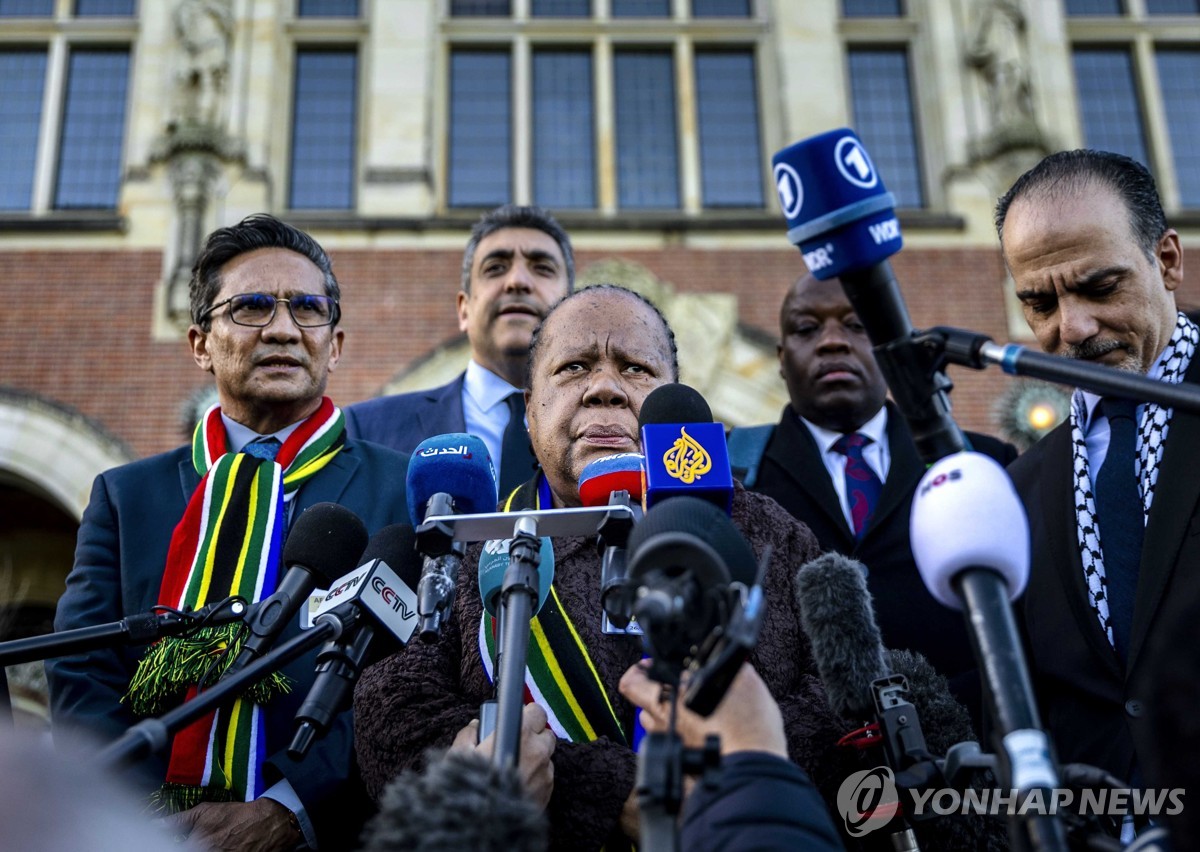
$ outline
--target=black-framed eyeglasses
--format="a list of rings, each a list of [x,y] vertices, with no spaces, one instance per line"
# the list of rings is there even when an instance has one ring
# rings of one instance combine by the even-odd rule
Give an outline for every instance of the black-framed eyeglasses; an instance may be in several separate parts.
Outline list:
[[[340,317],[340,307],[337,300],[326,295],[306,294],[295,295],[285,300],[269,294],[257,293],[238,294],[216,304],[206,311],[202,318],[209,318],[220,308],[229,304],[229,318],[236,324],[252,327],[264,327],[270,325],[275,318],[278,305],[281,301],[285,303],[295,324],[299,327],[310,328],[332,325]]]

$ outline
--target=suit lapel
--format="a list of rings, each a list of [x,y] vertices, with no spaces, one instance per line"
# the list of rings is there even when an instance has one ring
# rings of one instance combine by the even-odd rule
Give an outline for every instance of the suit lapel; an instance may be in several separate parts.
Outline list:
[[[1155,497],[1148,520],[1140,565],[1131,636],[1129,667],[1131,672],[1171,578],[1182,542],[1195,511],[1198,495],[1196,472],[1200,467],[1200,416],[1175,409],[1172,414],[1155,487]],[[1193,357],[1183,381],[1200,384],[1200,357]]]
[[[189,452],[185,454],[179,464],[180,485],[184,497],[185,505],[190,501],[192,496],[200,482],[200,476],[197,474],[193,464],[191,452],[189,447]]]
[[[892,404],[888,403],[887,437],[889,444],[890,461],[887,477],[882,489],[879,502],[865,532],[864,538],[869,537],[888,517],[902,506],[907,505],[908,501],[925,470],[925,466],[918,456],[911,434],[902,414]]]
[[[461,433],[466,432],[465,416],[463,411],[462,396],[465,372],[454,381],[439,388],[432,389],[425,396],[426,405],[418,412],[421,432],[425,437],[429,437],[456,432]]]
[[[809,430],[804,426],[789,408],[780,423],[766,453],[830,520],[845,538],[844,546],[848,548],[853,546],[855,538],[845,518],[819,449]]]
[[[295,497],[296,505],[290,517],[293,524],[301,511],[321,502],[329,502],[340,503],[344,493],[361,461],[350,444],[344,447],[324,468],[301,487]]]

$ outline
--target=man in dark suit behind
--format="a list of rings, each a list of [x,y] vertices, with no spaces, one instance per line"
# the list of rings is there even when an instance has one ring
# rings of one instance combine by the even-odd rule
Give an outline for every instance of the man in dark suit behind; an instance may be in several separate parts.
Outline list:
[[[864,329],[837,280],[819,281],[808,273],[796,281],[785,298],[780,312],[781,340],[777,350],[790,401],[778,424],[758,438],[767,441],[750,487],[775,499],[814,532],[823,550],[841,553],[863,562],[869,570],[868,583],[885,645],[923,653],[948,680],[956,697],[967,706],[978,729],[981,718],[980,685],[961,614],[943,607],[927,592],[915,566],[909,540],[909,521],[913,492],[925,470],[903,416],[886,398],[887,389]],[[1012,446],[987,436],[967,433],[973,448],[1005,464],[1017,456]],[[734,430],[730,444],[733,449],[740,430]],[[861,476],[866,488],[855,487]]]
[[[1166,624],[1197,617],[1189,608],[1200,592],[1200,415],[1075,391],[1070,418],[1028,450],[1009,470],[1028,511],[1031,528],[1031,576],[1020,605],[1028,640],[1033,686],[1061,761],[1090,763],[1137,785],[1154,689],[1145,681]],[[1044,352],[1089,361],[1175,383],[1200,381],[1200,359],[1193,358],[1200,331],[1175,307],[1175,292],[1183,280],[1182,250],[1177,232],[1167,226],[1153,177],[1140,163],[1114,153],[1080,150],[1054,153],[1021,177],[997,204],[996,221],[1004,258],[1029,325]]]
[[[459,329],[467,334],[472,357],[465,371],[449,384],[433,389],[378,398],[349,406],[346,412],[349,435],[411,453],[426,438],[451,432],[470,432],[485,441],[496,467],[501,498],[532,475],[533,459],[525,432],[523,388],[531,334],[551,306],[570,292],[574,283],[574,259],[569,237],[548,212],[540,208],[506,205],[485,214],[473,228],[464,253],[460,291],[456,294]]]
[[[255,601],[270,595],[287,567],[278,564],[284,536],[303,511],[319,502],[338,502],[359,516],[370,531],[409,518],[405,498],[407,455],[345,437],[342,416],[323,391],[341,355],[340,290],[325,251],[308,235],[267,215],[258,215],[209,235],[192,272],[189,345],[196,364],[215,378],[219,405],[208,410],[189,445],[107,471],[97,478],[80,526],[74,564],[54,622],[58,631],[113,622],[163,604],[179,609],[218,601],[233,593]],[[287,757],[295,713],[315,680],[315,649],[280,670],[292,682],[290,692],[245,700],[176,736],[164,755],[154,755],[139,765],[139,781],[157,788],[175,835],[194,835],[208,848],[280,851],[318,843],[329,849],[355,845],[354,804],[366,807],[353,757],[351,714],[343,713],[302,762]],[[160,666],[138,667],[155,656],[144,646],[98,650],[47,662],[56,739],[75,728],[112,741],[143,716],[160,716],[207,676],[211,660],[236,656],[215,653],[238,642],[235,623],[205,651],[169,640],[158,643]],[[307,606],[282,634],[284,640],[298,634]],[[135,685],[135,671],[157,690],[152,698]],[[187,663],[200,659],[200,679]],[[137,709],[141,700],[166,706]]]

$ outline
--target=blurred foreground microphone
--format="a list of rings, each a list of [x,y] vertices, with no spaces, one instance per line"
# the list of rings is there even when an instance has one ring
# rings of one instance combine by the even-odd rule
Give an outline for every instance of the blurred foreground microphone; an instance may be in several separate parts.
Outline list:
[[[548,830],[545,815],[524,793],[517,769],[513,767],[494,767],[483,757],[471,751],[449,751],[444,757],[431,761],[423,772],[408,770],[396,777],[383,791],[378,815],[366,827],[362,852],[393,852],[400,849],[416,852],[544,852],[548,843]]]
[[[921,459],[927,463],[963,449],[963,435],[950,416],[947,392],[952,385],[935,363],[926,363],[927,353],[911,344],[914,333],[908,313],[887,258],[901,250],[902,243],[894,196],[887,191],[866,151],[852,129],[838,129],[807,139],[775,153],[772,161],[778,196],[788,225],[788,239],[800,249],[810,272],[819,280],[838,278],[875,348],[876,357],[894,399],[908,421]]]
[[[663,499],[676,496],[690,496],[707,500],[729,514],[732,506],[733,483],[723,425],[714,423],[709,405],[698,391],[679,382],[658,386],[643,401],[639,415],[645,470],[644,502],[647,510]]]
[[[367,544],[368,534],[365,526],[354,512],[335,503],[323,502],[311,506],[295,519],[283,549],[283,563],[289,568],[273,594],[254,607],[246,623],[250,633],[237,657],[221,678],[226,678],[250,664],[268,650],[316,588],[328,588],[339,577],[353,569]]]
[[[926,588],[942,605],[965,611],[969,636],[996,731],[996,748],[1001,764],[1001,786],[1026,793],[1037,789],[1047,802],[1059,784],[1050,741],[1042,729],[1010,602],[1023,592],[1029,575],[1029,521],[1011,480],[999,463],[979,453],[959,453],[943,459],[932,465],[916,487],[909,530],[914,558]],[[1034,848],[1066,848],[1063,826],[1057,819],[1022,814],[1022,823]]]
[[[509,550],[511,539],[485,541],[479,561],[479,588],[482,602],[488,615],[499,618],[501,610],[500,598],[505,573],[510,563]],[[540,541],[538,578],[539,582],[538,595],[534,614],[539,612],[548,597],[554,577],[555,564],[552,542],[549,537],[542,537]]]
[[[466,546],[453,538],[453,529],[449,524],[432,522],[426,519],[457,514],[474,514],[494,511],[496,507],[496,476],[486,445],[477,437],[464,433],[448,433],[427,439],[418,445],[411,456],[406,483],[407,502],[416,532],[417,548],[425,558],[417,590],[420,639],[426,642],[436,642],[453,605],[458,573]]]
[[[419,575],[413,528],[406,524],[393,524],[378,531],[369,541],[359,568],[335,582],[314,617],[314,625],[328,620],[338,627],[338,634],[322,648],[317,657],[315,681],[295,717],[297,729],[287,753],[295,759],[303,758],[315,739],[325,734],[335,716],[349,705],[353,690],[373,640],[380,635],[373,659],[393,649],[396,642],[407,644],[416,626],[416,597],[412,590]]]
[[[632,592],[627,579],[626,550],[629,534],[642,515],[641,508],[645,457],[638,453],[622,453],[594,460],[585,466],[579,477],[579,492],[584,507],[623,505],[629,507],[634,514],[632,518],[624,516],[609,516],[599,525],[597,546],[602,559],[601,576],[601,607],[607,619],[617,630],[611,631],[605,623],[605,632],[623,632],[630,623],[632,615]]]
[[[710,503],[694,497],[678,497],[663,501],[650,509],[629,536],[628,579],[636,590],[633,609],[653,661],[651,675],[666,683],[676,683],[685,665],[704,665],[717,630],[723,630],[748,603],[755,620],[761,617],[760,595],[754,552],[726,514]],[[690,709],[703,715],[713,710],[750,649],[743,646],[741,658],[724,660],[719,671],[709,670],[706,684],[691,680],[685,702]],[[753,639],[757,639],[757,623],[753,625]]]

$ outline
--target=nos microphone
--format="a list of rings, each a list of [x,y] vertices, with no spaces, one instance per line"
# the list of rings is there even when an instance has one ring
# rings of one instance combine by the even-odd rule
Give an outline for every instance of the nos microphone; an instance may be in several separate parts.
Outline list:
[[[315,588],[328,588],[333,581],[351,569],[356,564],[368,541],[367,529],[355,513],[335,503],[317,503],[301,513],[295,521],[284,545],[283,562],[289,569],[275,591],[256,607],[246,623],[250,633],[237,657],[222,676],[227,677],[248,665],[271,648],[275,641]]]
[[[919,483],[913,501],[910,530],[914,558],[925,586],[941,604],[966,612],[969,638],[983,678],[983,686],[996,728],[997,751],[1001,759],[1001,785],[1024,793],[1037,789],[1047,800],[1059,783],[1050,741],[1042,729],[1010,602],[1023,592],[1029,575],[1029,532],[1027,516],[1010,478],[999,464],[983,454],[964,452],[946,457],[931,466]],[[1020,818],[1034,848],[1067,848],[1062,824],[1054,818],[1022,813]]]
[[[678,382],[657,387],[643,401],[639,414],[645,469],[644,502],[647,510],[663,499],[676,496],[692,496],[709,501],[729,514],[732,506],[733,483],[723,425],[714,423],[709,405],[695,389]]]
[[[598,531],[598,549],[601,556],[601,607],[617,630],[625,631],[632,617],[632,591],[629,587],[626,568],[626,547],[630,532],[641,516],[641,504],[643,496],[644,456],[638,453],[622,453],[590,461],[580,473],[579,490],[583,506],[590,507],[618,504],[628,506],[634,513],[633,517],[609,516],[601,524]]]
[[[838,278],[874,346],[878,363],[896,402],[909,423],[920,456],[927,464],[964,448],[963,435],[950,416],[947,392],[952,385],[927,352],[912,344],[914,333],[904,301],[887,259],[902,248],[899,223],[894,213],[895,200],[885,187],[864,147],[851,129],[839,129],[810,138],[777,152],[773,158],[773,172],[791,243],[798,246],[812,275],[819,280]]]
[[[480,438],[464,433],[449,433],[427,439],[417,446],[410,459],[406,485],[407,501],[416,531],[417,548],[424,557],[421,577],[417,587],[420,638],[426,642],[436,642],[453,605],[458,573],[465,551],[465,544],[454,540],[450,525],[426,522],[427,518],[490,512],[496,508],[496,476],[487,448]]]
[[[335,581],[314,617],[314,623],[331,622],[339,629],[336,637],[325,645],[317,656],[316,679],[295,717],[297,729],[287,753],[295,760],[303,757],[317,737],[324,735],[335,716],[349,705],[354,685],[363,667],[367,651],[378,633],[406,645],[416,626],[416,597],[412,590],[419,573],[413,528],[406,524],[393,524],[378,531],[368,543],[359,568]]]

